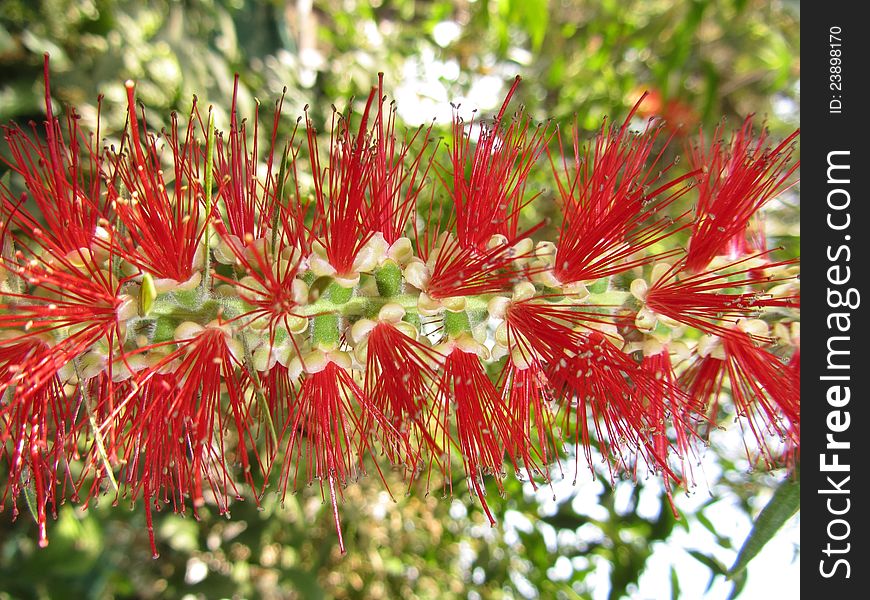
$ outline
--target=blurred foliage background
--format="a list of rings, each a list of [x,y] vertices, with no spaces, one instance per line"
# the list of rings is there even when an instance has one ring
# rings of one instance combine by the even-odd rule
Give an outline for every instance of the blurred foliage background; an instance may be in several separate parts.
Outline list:
[[[124,127],[124,80],[133,79],[152,128],[167,122],[170,111],[189,112],[193,94],[214,107],[226,124],[235,73],[241,74],[240,112],[251,116],[258,99],[263,119],[286,88],[284,128],[290,131],[307,103],[316,123],[328,123],[333,105],[343,108],[351,97],[364,98],[383,70],[389,95],[396,98],[400,117],[409,125],[450,121],[450,101],[488,111],[497,107],[517,73],[525,79],[517,96],[535,117],[594,131],[606,114],[621,118],[646,89],[645,114],[661,114],[688,139],[703,125],[709,131],[724,118],[736,124],[750,112],[764,117],[775,138],[785,136],[799,124],[799,2],[780,0],[628,0],[375,0],[295,0],[4,0],[0,5],[0,122],[40,120],[44,114],[42,56],[51,54],[52,90],[57,107],[74,105],[88,127],[96,123],[98,94],[102,95],[102,131],[110,135]],[[8,504],[0,516],[0,598],[320,598],[661,598],[698,597],[692,586],[699,573],[710,594],[738,595],[747,577],[728,583],[723,576],[750,524],[783,474],[752,471],[740,445],[714,441],[702,458],[704,478],[692,495],[678,497],[680,520],[674,518],[660,487],[652,481],[618,482],[592,478],[572,486],[573,458],[565,464],[566,480],[535,492],[529,483],[509,482],[503,499],[491,490],[500,525],[490,529],[478,507],[460,490],[452,500],[427,495],[388,475],[395,501],[372,476],[347,489],[341,512],[349,554],[338,554],[331,514],[317,489],[300,490],[281,507],[270,497],[259,510],[249,502],[237,502],[230,521],[205,511],[200,522],[167,514],[156,517],[160,559],[151,560],[142,512],[104,502],[85,511],[64,505],[50,531],[51,545],[37,550],[33,523],[26,513],[13,521]],[[793,255],[799,253],[797,201],[776,206],[768,226]]]

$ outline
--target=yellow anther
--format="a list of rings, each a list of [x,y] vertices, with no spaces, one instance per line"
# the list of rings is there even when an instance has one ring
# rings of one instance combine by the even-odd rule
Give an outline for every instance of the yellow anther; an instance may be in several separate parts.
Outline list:
[[[138,311],[139,315],[144,316],[149,313],[158,294],[154,279],[149,273],[145,273],[143,276],[140,288],[138,302]]]

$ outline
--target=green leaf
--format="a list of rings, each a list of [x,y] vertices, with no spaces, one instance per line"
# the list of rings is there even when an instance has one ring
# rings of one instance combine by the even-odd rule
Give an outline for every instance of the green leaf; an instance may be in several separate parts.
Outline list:
[[[671,593],[671,600],[679,600],[681,594],[681,590],[676,570],[672,565],[670,571]]]
[[[731,549],[732,547],[732,543],[730,538],[722,534],[717,527],[706,515],[703,511],[700,511],[694,516],[700,524],[715,537],[718,544],[724,548]]]
[[[705,554],[697,550],[688,550],[688,553],[697,560],[706,566],[716,575],[726,574],[727,571],[721,563],[713,557]]]
[[[733,582],[733,586],[731,591],[728,597],[728,600],[733,600],[737,598],[743,590],[745,586],[748,579],[746,570],[744,571],[734,577]]]
[[[37,508],[37,500],[32,478],[22,489],[26,504],[30,513],[33,518],[35,523],[39,524],[39,518]]]
[[[727,575],[732,578],[741,573],[751,561],[773,537],[786,521],[790,519],[800,509],[800,482],[799,477],[795,479],[787,479],[780,484],[771,499],[758,516],[749,535],[740,550],[734,564],[729,570]]]
[[[525,30],[529,37],[531,42],[532,50],[536,51],[540,50],[545,37],[549,22],[549,11],[548,0],[524,0],[521,2],[511,2],[511,8],[512,16]]]

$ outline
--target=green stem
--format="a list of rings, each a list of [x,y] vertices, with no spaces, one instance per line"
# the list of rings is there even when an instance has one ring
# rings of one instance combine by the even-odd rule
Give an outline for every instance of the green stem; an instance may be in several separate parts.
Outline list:
[[[103,436],[98,425],[87,388],[87,382],[82,378],[78,358],[73,361],[73,365],[79,382],[79,386],[90,426],[94,435],[96,448],[105,469],[108,478],[113,488],[116,492],[120,489],[115,479],[105,446]]]
[[[278,185],[276,195],[278,206],[275,207],[272,219],[271,256],[275,257],[278,240],[280,206],[283,206],[286,172],[289,163],[290,145],[289,141],[285,146],[281,159],[278,177]]]
[[[258,406],[265,418],[271,439],[277,450],[278,444],[278,438],[269,407],[267,402],[256,370],[253,364],[253,358],[246,337],[242,334],[241,339],[243,347],[245,362],[245,367],[254,384]]]

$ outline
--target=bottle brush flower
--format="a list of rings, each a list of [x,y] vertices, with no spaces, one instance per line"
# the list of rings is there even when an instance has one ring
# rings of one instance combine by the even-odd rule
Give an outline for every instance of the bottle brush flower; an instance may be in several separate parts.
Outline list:
[[[46,120],[29,128],[5,126],[7,176],[0,182],[0,439],[3,467],[0,504],[17,514],[25,502],[37,521],[40,546],[48,543],[47,521],[65,499],[86,503],[100,496],[142,504],[155,555],[152,513],[168,509],[196,514],[206,502],[222,513],[243,498],[259,503],[271,482],[282,496],[301,484],[317,483],[331,503],[341,550],[341,491],[363,473],[399,469],[412,492],[465,484],[493,524],[486,488],[500,489],[508,471],[541,486],[569,445],[590,465],[599,454],[611,477],[643,469],[662,478],[666,491],[690,484],[693,451],[728,409],[747,435],[751,457],[771,465],[792,460],[800,450],[798,265],[767,249],[760,213],[792,184],[798,163],[791,155],[798,132],[776,144],[748,118],[729,140],[723,128],[688,152],[691,160],[677,166],[670,130],[630,112],[622,122],[604,122],[596,135],[536,122],[512,103],[517,79],[494,118],[453,119],[451,136],[439,142],[433,126],[401,133],[379,77],[360,114],[335,112],[323,139],[307,110],[286,135],[281,99],[265,136],[257,113],[247,122],[231,104],[228,131],[216,131],[213,114],[194,103],[186,121],[173,116],[167,129],[153,132],[127,83],[128,123],[112,145],[82,128],[72,108],[63,120],[52,112],[46,59]]]

